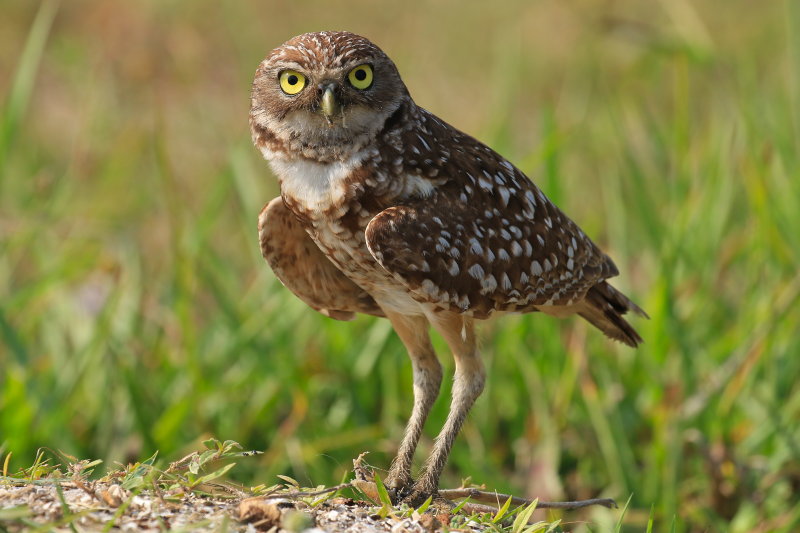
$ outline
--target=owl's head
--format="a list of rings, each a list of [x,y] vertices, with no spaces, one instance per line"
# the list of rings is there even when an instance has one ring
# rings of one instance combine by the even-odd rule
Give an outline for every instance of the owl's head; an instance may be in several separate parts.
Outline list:
[[[385,53],[366,38],[347,32],[318,32],[298,35],[271,52],[257,69],[252,89],[250,119],[255,140],[269,138],[295,151],[299,148],[305,152],[336,152],[346,157],[348,151],[364,145],[382,129],[386,121],[409,95],[394,64]]]

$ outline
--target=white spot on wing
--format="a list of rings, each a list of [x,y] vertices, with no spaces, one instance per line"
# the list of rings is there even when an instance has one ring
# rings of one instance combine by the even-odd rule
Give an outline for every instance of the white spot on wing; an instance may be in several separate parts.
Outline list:
[[[476,263],[471,266],[468,270],[468,272],[473,278],[478,280],[482,280],[484,276],[484,271],[481,265]]]
[[[434,297],[438,294],[438,290],[436,286],[431,279],[424,279],[421,284],[422,290],[427,294]]]
[[[525,240],[524,242],[523,240],[524,252],[526,257],[530,257],[532,254],[533,249],[529,241]]]
[[[487,191],[491,191],[493,188],[493,186],[490,175],[484,170],[482,175],[478,177],[478,183],[481,188]]]
[[[481,281],[481,294],[485,294],[493,292],[497,287],[497,282],[494,276],[490,274],[490,275],[485,278]]]
[[[477,255],[482,255],[483,254],[483,250],[479,242],[474,237],[469,240],[469,241],[471,248],[470,248],[472,252],[473,253]]]
[[[503,186],[498,186],[497,190],[501,197],[501,201],[504,207],[507,207],[509,202],[510,197],[510,193],[508,189],[507,188]]]
[[[427,151],[430,151],[430,147],[423,137],[418,134],[416,135],[424,147]]]
[[[456,276],[460,273],[460,269],[456,261],[452,259],[451,260],[448,266],[448,273],[452,276]]]

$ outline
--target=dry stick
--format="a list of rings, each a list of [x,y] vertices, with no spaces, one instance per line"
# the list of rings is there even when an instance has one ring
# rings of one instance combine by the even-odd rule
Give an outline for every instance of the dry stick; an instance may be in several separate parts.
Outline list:
[[[466,503],[460,508],[464,513],[468,515],[479,514],[493,514],[497,512],[498,508],[492,506],[474,503]]]
[[[510,498],[513,505],[527,505],[531,504],[533,500],[529,500],[511,495],[485,491],[481,491],[473,488],[460,488],[458,489],[444,489],[439,491],[439,495],[448,499],[467,498],[486,503],[493,503],[501,505]],[[560,502],[555,502],[539,501],[536,508],[549,509],[558,509],[571,510],[596,505],[600,505],[609,508],[619,508],[614,500],[609,498],[597,498],[584,500]]]
[[[512,505],[530,505],[533,501],[511,495],[478,490],[473,488],[461,488],[457,489],[443,489],[438,492],[440,496],[451,500],[461,498],[470,498],[477,501],[487,503],[494,503],[499,507],[511,497]],[[361,480],[356,480],[352,482],[342,484],[317,491],[305,492],[276,493],[267,495],[261,497],[265,499],[280,498],[295,498],[321,495],[346,488],[358,488],[371,497],[377,495],[377,490],[374,483]],[[609,508],[619,508],[614,500],[609,498],[599,498],[574,501],[556,502],[539,501],[536,506],[540,509],[555,509],[572,510],[595,505],[599,505]],[[464,506],[474,512],[495,512],[496,508],[469,503]]]
[[[82,481],[74,477],[72,481],[77,487],[93,498],[99,500],[97,501],[102,501],[98,496],[96,491],[90,488]]]
[[[286,493],[282,492],[276,492],[256,497],[266,499],[295,498],[317,496],[340,490],[346,488],[354,487],[354,483],[350,482],[323,489],[316,491],[306,491],[290,492]]]

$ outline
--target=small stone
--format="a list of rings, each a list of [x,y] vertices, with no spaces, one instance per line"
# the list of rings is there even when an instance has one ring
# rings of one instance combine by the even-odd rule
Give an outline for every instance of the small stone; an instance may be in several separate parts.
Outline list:
[[[442,528],[442,523],[439,518],[431,514],[423,514],[419,519],[419,524],[427,530],[428,532],[433,533],[437,531]],[[449,515],[443,514],[445,515],[439,515],[440,518],[448,519]]]
[[[260,496],[243,500],[240,504],[239,509],[239,519],[244,522],[253,524],[258,530],[265,531],[273,527],[280,527],[281,523],[281,514],[280,503],[285,503],[287,500],[266,500]]]
[[[101,492],[101,497],[106,504],[111,507],[119,507],[128,496],[127,491],[120,486],[120,485],[110,485],[108,489]]]

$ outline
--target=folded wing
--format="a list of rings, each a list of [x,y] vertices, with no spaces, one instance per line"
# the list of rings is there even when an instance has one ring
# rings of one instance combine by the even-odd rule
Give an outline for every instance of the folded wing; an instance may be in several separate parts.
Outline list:
[[[333,265],[304,230],[293,214],[278,196],[265,206],[259,217],[259,236],[262,254],[280,281],[305,303],[322,314],[338,320],[352,320],[357,312],[378,316],[384,316],[383,312],[370,295],[348,278]]]

